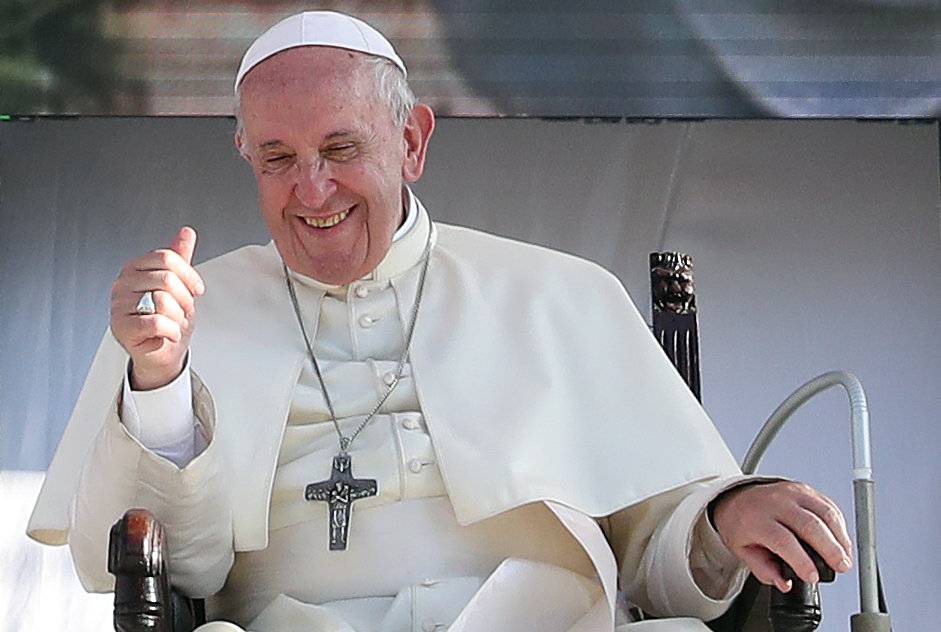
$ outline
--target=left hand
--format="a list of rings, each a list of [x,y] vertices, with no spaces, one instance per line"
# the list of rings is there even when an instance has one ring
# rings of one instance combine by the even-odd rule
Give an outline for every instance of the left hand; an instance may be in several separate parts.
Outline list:
[[[845,572],[852,567],[852,548],[842,513],[833,501],[804,483],[783,481],[773,483],[751,484],[733,488],[721,494],[714,502],[714,522],[719,535],[731,551],[742,560],[762,583],[775,586],[784,593],[791,589],[791,582],[784,579],[777,557],[787,563],[804,582],[816,583],[819,579],[814,563],[798,542],[799,538],[816,550],[827,564],[836,571]]]

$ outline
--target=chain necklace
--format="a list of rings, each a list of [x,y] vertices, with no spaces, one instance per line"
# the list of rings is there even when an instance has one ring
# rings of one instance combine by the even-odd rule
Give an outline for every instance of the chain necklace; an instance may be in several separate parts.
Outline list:
[[[373,419],[395,389],[403,375],[404,366],[408,356],[421,303],[427,271],[429,266],[431,249],[431,226],[429,230],[423,254],[424,261],[421,269],[416,297],[412,307],[404,348],[393,378],[386,391],[375,406],[349,437],[344,435],[339,425],[333,404],[326,386],[321,369],[313,351],[312,343],[304,325],[295,289],[286,265],[282,262],[286,283],[300,330],[312,365],[323,393],[331,419],[338,437],[339,451],[333,460],[331,477],[324,481],[307,485],[305,491],[305,500],[323,501],[328,503],[330,516],[329,525],[330,550],[345,550],[347,546],[352,505],[352,501],[376,495],[378,486],[374,479],[353,479],[349,449],[358,436]]]

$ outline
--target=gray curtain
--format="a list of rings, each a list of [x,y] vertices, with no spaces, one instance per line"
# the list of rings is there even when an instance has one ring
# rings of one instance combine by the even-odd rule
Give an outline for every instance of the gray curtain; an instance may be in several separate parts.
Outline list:
[[[662,247],[685,250],[695,255],[701,317],[704,403],[736,455],[742,455],[762,420],[796,385],[831,368],[844,368],[860,375],[872,404],[880,556],[897,629],[932,629],[929,604],[934,598],[941,555],[934,543],[941,528],[938,410],[941,405],[941,342],[936,332],[941,303],[938,124],[770,121],[637,124],[572,121],[443,119],[432,142],[427,173],[416,189],[435,218],[550,246],[593,259],[616,272],[647,314],[647,253]],[[4,470],[45,470],[108,320],[109,286],[125,259],[167,243],[180,223],[193,224],[199,232],[198,262],[245,243],[268,240],[255,208],[253,180],[231,145],[232,121],[224,119],[69,119],[0,124],[0,460]],[[832,391],[800,412],[773,447],[762,470],[809,481],[852,510],[847,405]],[[857,609],[853,577],[824,588],[825,632],[847,630],[846,617]],[[0,591],[18,581],[3,575]]]

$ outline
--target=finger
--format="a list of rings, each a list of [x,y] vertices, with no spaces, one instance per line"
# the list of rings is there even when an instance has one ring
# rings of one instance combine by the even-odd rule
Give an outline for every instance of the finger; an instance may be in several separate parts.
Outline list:
[[[188,325],[188,319],[185,314],[183,309],[170,292],[158,290],[153,292],[153,298],[155,305],[156,313],[163,314],[180,325],[184,330]]]
[[[819,582],[819,576],[815,565],[810,557],[803,548],[794,533],[784,525],[779,522],[775,522],[768,529],[766,534],[756,541],[766,547],[787,563],[804,582],[815,583]]]
[[[204,284],[200,276],[192,266],[175,250],[167,248],[153,251],[131,262],[131,269],[125,272],[125,276],[132,276],[134,271],[154,271],[169,270],[175,273],[186,285],[192,295],[197,296],[202,294],[205,290]]]
[[[843,546],[848,556],[853,556],[853,543],[849,536],[849,530],[846,525],[846,519],[835,502],[818,491],[815,495],[800,499],[799,504],[820,516]]]
[[[133,347],[134,355],[140,356],[152,353],[160,350],[167,343],[167,339],[163,338],[151,338],[140,343]]]
[[[142,317],[127,317],[120,322],[112,322],[111,329],[115,337],[133,358],[137,359],[155,352],[161,352],[166,345],[179,343],[175,334],[169,326],[164,329],[159,325],[155,327],[147,326],[138,321]],[[163,336],[146,337],[150,332],[157,331],[167,334]]]
[[[155,313],[163,314],[185,327],[188,323],[188,319],[183,309],[172,295],[168,292],[160,290],[153,290],[152,295],[155,309]],[[113,314],[119,318],[140,316],[137,310],[137,306],[143,293],[141,292],[131,291],[113,299],[111,308]]]
[[[739,551],[741,558],[755,577],[762,583],[771,586],[775,586],[780,592],[788,592],[792,586],[792,582],[783,577],[780,566],[780,560],[766,548],[758,545],[751,545]]]
[[[159,270],[155,271],[140,271],[132,278],[128,280],[129,290],[138,296],[128,313],[136,313],[136,304],[142,294],[147,291],[163,291],[169,294],[183,310],[188,319],[194,312],[195,304],[193,295],[177,274],[169,270]]]
[[[179,342],[182,338],[182,330],[179,324],[161,314],[143,315],[136,318],[132,321],[132,325],[128,328],[128,337],[131,347],[136,351],[138,346],[150,339],[157,338],[164,338],[173,342]]]
[[[836,570],[843,571],[845,555],[843,548],[825,522],[814,513],[801,507],[797,511],[796,515],[790,515],[784,519],[779,518],[784,524],[802,540],[817,552],[830,567]]]
[[[852,567],[853,547],[847,529],[845,519],[842,513],[833,501],[825,496],[821,495],[802,499],[799,504],[806,509],[812,512],[822,520],[839,543],[843,552],[843,558],[837,562],[838,566],[830,565],[837,571],[844,572]]]
[[[195,230],[187,226],[183,226],[178,232],[171,244],[170,248],[178,254],[189,265],[192,261],[192,257],[195,249],[197,236]]]

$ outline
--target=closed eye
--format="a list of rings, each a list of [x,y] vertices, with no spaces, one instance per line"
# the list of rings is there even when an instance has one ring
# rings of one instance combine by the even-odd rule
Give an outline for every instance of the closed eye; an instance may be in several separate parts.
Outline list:
[[[356,143],[351,142],[328,146],[322,152],[325,157],[331,160],[340,162],[350,160],[358,154],[358,147]]]
[[[276,173],[281,172],[289,168],[294,157],[293,155],[289,154],[276,154],[263,157],[264,169],[262,170],[266,173]]]

